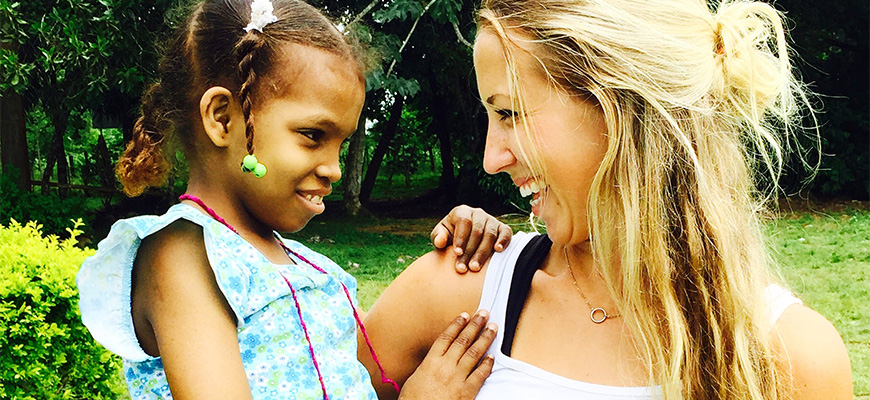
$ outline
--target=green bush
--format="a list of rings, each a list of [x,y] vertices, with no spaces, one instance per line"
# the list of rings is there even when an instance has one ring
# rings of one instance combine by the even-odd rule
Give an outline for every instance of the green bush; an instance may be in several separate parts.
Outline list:
[[[54,235],[43,236],[40,225],[33,222],[22,225],[12,219],[7,226],[0,225],[0,399],[114,399],[125,390],[119,372],[120,360],[96,343],[81,322],[74,276],[84,259],[95,252],[91,249],[82,249],[75,246],[83,222],[75,221],[72,229],[66,228],[70,238],[61,241]]]

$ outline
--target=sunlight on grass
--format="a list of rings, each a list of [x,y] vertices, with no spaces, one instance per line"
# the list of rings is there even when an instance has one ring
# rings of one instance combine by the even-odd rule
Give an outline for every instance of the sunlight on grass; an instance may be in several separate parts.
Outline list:
[[[794,292],[809,306],[827,317],[835,326],[845,341],[852,366],[855,395],[859,397],[870,396],[870,304],[870,212],[847,212],[832,214],[795,214],[775,221],[769,225],[770,244],[782,266],[782,273]]]

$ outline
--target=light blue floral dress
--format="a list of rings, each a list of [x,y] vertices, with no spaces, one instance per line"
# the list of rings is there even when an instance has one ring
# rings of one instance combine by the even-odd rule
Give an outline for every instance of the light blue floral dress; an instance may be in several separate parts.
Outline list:
[[[143,216],[117,221],[106,239],[99,243],[97,253],[85,261],[77,276],[82,320],[98,342],[124,359],[124,373],[132,399],[172,399],[161,359],[149,356],[141,348],[136,337],[131,315],[131,277],[133,262],[142,239],[181,218],[202,226],[205,247],[218,284],[238,321],[237,333],[242,359],[254,399],[323,399],[323,394],[286,278],[295,289],[330,399],[376,399],[367,371],[357,359],[356,327],[352,310],[340,282],[348,288],[355,304],[356,280],[332,261],[297,242],[285,239],[285,244],[292,250],[325,270],[326,275],[297,259],[295,265],[279,265],[271,263],[256,249],[222,224],[187,204],[177,204],[161,216]]]

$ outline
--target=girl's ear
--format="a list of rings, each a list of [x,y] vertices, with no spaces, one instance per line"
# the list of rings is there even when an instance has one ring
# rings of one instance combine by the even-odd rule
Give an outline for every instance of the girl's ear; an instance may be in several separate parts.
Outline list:
[[[228,147],[230,143],[230,134],[235,126],[245,126],[243,115],[240,110],[235,104],[232,92],[223,87],[215,86],[205,91],[200,100],[199,108],[202,125],[206,134],[214,145],[218,147]]]

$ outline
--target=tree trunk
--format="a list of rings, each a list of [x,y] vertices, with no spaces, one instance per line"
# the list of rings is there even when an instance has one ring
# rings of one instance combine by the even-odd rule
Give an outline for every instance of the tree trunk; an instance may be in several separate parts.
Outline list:
[[[448,104],[443,102],[436,102],[433,106],[433,123],[435,132],[438,139],[441,157],[441,170],[440,185],[445,191],[448,201],[455,201],[457,192],[457,184],[453,166],[453,158],[450,137],[449,116],[447,110],[442,104]]]
[[[64,134],[69,116],[69,111],[61,112],[52,116],[52,120],[54,128],[54,134],[52,139],[45,169],[42,178],[42,193],[45,194],[48,190],[47,184],[50,180],[55,164],[59,164],[58,172],[58,178],[60,183],[68,183],[68,178],[66,182],[61,181],[63,180],[67,171],[65,167],[65,154],[63,143]],[[64,164],[62,168],[60,164]]]
[[[138,116],[134,115],[133,116],[125,114],[121,120],[121,125],[123,141],[123,146],[125,146],[132,138],[133,129]]]
[[[365,177],[362,182],[360,194],[360,199],[363,204],[368,203],[373,189],[378,172],[391,142],[397,132],[402,110],[404,103],[404,97],[397,94],[391,107],[389,119],[385,125],[384,131],[373,153],[371,162],[366,170]]]
[[[364,159],[366,130],[366,123],[367,119],[364,115],[360,115],[356,132],[352,137],[348,146],[348,150],[345,161],[345,172],[341,189],[343,196],[343,206],[346,214],[352,216],[356,216],[361,208],[360,193]]]
[[[101,185],[106,187],[110,187],[114,186],[113,172],[112,162],[111,162],[107,145],[101,130],[97,145],[96,153],[95,167],[99,174]]]
[[[25,124],[25,113],[22,96],[10,91],[0,98],[0,163],[5,171],[8,165],[18,170],[16,185],[22,191],[30,191],[31,167],[28,152]]]

